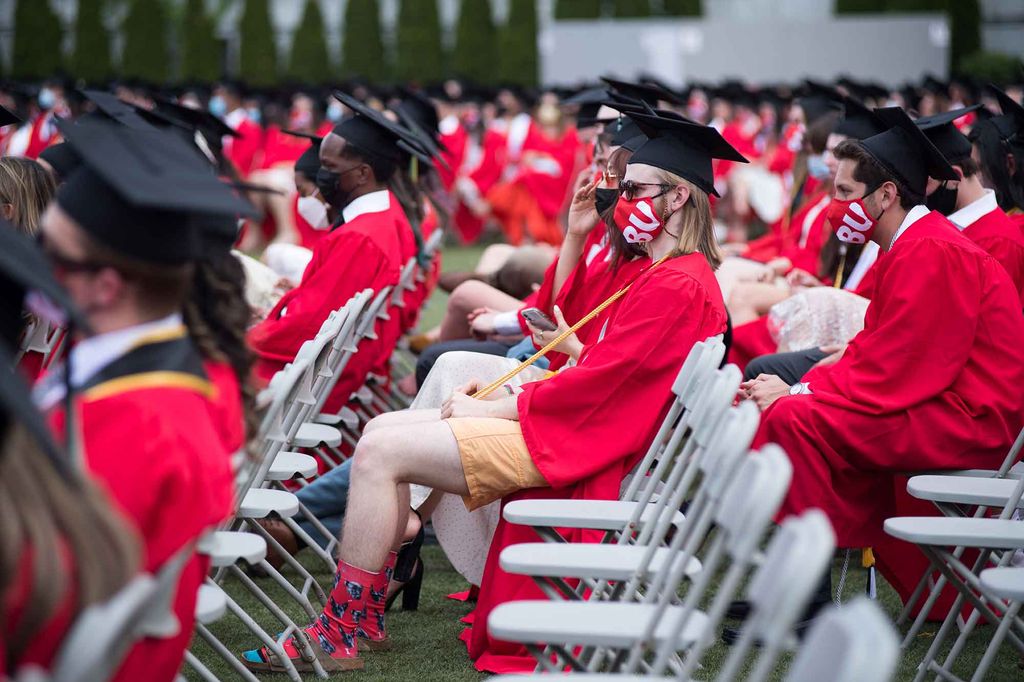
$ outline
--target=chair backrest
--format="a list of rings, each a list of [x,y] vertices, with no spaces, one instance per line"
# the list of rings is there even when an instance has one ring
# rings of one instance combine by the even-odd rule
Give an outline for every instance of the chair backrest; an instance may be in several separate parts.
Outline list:
[[[892,679],[899,659],[898,639],[889,619],[874,602],[861,595],[839,608],[831,607],[820,615],[804,640],[785,678],[786,682],[856,682],[870,680],[874,682],[887,682]]]
[[[738,679],[745,659],[757,642],[761,645],[757,661],[745,682],[761,682],[767,678],[791,635],[794,626],[804,612],[825,571],[829,570],[835,547],[835,536],[828,518],[820,510],[812,509],[800,516],[787,518],[774,534],[768,547],[763,561],[748,585],[746,592],[754,610],[744,623],[740,640],[733,646],[725,663],[718,674],[721,681]]]
[[[301,359],[287,365],[273,376],[267,389],[270,394],[270,402],[259,430],[260,446],[256,459],[258,463],[251,478],[239,492],[242,493],[252,487],[259,486],[265,478],[277,455],[294,437],[295,433],[301,424],[299,417],[313,402],[306,385],[310,368],[309,360]]]
[[[757,467],[746,482],[737,477],[724,493],[716,515],[716,526],[731,538],[727,552],[735,559],[752,555],[788,490],[792,475],[792,465],[783,450],[775,444],[767,444],[759,451],[760,457],[749,458],[742,466],[747,467],[750,461],[756,462],[751,467]]]
[[[194,543],[189,543],[165,562],[155,577],[144,573],[136,577],[104,603],[92,605],[80,614],[65,638],[51,668],[50,679],[54,682],[87,682],[110,679],[133,644],[143,637],[168,638],[179,634],[180,625],[173,611],[173,604],[182,570],[194,554]]]
[[[332,345],[332,350],[328,363],[330,374],[323,386],[318,389],[316,403],[313,408],[312,412],[315,416],[320,413],[348,363],[349,359],[358,349],[358,342],[361,338],[357,330],[364,316],[364,311],[373,295],[372,289],[364,289],[349,300],[342,310],[346,311],[342,326]]]
[[[375,294],[371,302],[366,308],[364,313],[357,326],[357,344],[363,339],[377,340],[375,326],[378,319],[384,320],[389,319],[386,312],[387,302],[392,288],[388,285]]]

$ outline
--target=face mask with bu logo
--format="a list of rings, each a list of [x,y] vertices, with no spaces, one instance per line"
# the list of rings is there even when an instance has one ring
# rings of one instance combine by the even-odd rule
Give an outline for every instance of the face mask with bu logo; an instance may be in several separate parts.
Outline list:
[[[863,197],[845,201],[833,198],[827,210],[826,219],[833,227],[839,241],[850,244],[861,245],[866,243],[871,237],[877,227],[881,214],[876,219],[871,216],[864,205],[863,200],[876,190],[873,189],[865,193]]]
[[[614,213],[614,221],[628,243],[638,244],[651,241],[658,236],[664,227],[664,222],[656,211],[651,197],[643,197],[631,200],[626,199],[625,196],[619,196]]]

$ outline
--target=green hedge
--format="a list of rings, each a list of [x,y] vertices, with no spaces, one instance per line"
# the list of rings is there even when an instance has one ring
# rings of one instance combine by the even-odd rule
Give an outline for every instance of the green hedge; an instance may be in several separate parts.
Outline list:
[[[497,31],[493,19],[490,0],[463,0],[457,22],[455,44],[452,56],[452,70],[455,75],[482,84],[491,84],[497,79],[494,66],[498,61]]]
[[[703,9],[701,0],[663,0],[663,11],[665,15],[696,17],[702,16]]]
[[[220,46],[217,41],[213,19],[207,14],[204,0],[187,0],[180,35],[182,36],[181,75],[185,81],[213,82],[222,76],[222,60]]]
[[[121,72],[125,77],[136,78],[153,83],[164,83],[169,79],[170,56],[165,9],[161,0],[133,0],[122,26],[124,42],[121,64]]]
[[[554,9],[554,15],[555,19],[596,19],[601,17],[602,13],[602,0],[557,0]]]
[[[343,23],[342,67],[345,74],[350,77],[361,77],[374,82],[383,81],[387,76],[388,71],[385,53],[381,35],[380,11],[376,0],[349,0],[346,6]]]
[[[292,38],[288,72],[289,77],[297,81],[321,84],[329,82],[332,76],[332,69],[325,36],[323,20],[318,0],[307,0],[302,19]]]
[[[250,84],[258,86],[271,85],[277,81],[278,75],[276,42],[269,15],[268,0],[244,0],[243,12],[241,17],[239,30],[240,36],[240,63],[239,74],[241,78]]]
[[[401,0],[399,9],[395,50],[395,76],[401,82],[436,82],[444,76],[444,56],[441,39],[441,31],[436,0]]]
[[[526,86],[536,85],[538,81],[537,24],[536,4],[534,0],[511,0],[507,21],[500,34],[499,47],[500,80],[505,83]]]
[[[645,17],[651,14],[650,0],[615,0],[613,6],[613,16],[620,18],[628,18]]]
[[[79,0],[74,30],[74,38],[75,42],[73,56],[69,64],[71,74],[92,83],[103,81],[111,77],[113,73],[110,50],[109,35],[102,21],[105,7],[105,0]]]
[[[59,19],[52,9],[49,0],[16,0],[14,19],[14,30],[10,73],[12,77],[24,79],[39,79],[52,76],[62,68],[62,54],[63,28]]]

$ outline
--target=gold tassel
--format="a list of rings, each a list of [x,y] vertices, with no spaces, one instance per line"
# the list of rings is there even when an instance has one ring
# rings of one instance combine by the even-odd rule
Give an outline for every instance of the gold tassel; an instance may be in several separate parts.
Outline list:
[[[834,288],[839,289],[842,287],[842,280],[844,272],[847,249],[845,245],[840,246],[840,260],[836,277],[833,284]]]

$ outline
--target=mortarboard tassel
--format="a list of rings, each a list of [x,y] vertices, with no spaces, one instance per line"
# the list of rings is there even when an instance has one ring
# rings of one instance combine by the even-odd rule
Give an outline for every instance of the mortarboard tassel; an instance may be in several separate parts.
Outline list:
[[[844,272],[847,252],[847,248],[845,244],[841,244],[839,248],[840,256],[840,260],[837,271],[837,274],[833,284],[834,288],[839,289],[842,287],[842,280]]]
[[[862,566],[868,569],[868,580],[866,590],[868,597],[873,600],[877,599],[877,590],[875,560],[872,547],[862,548]]]

